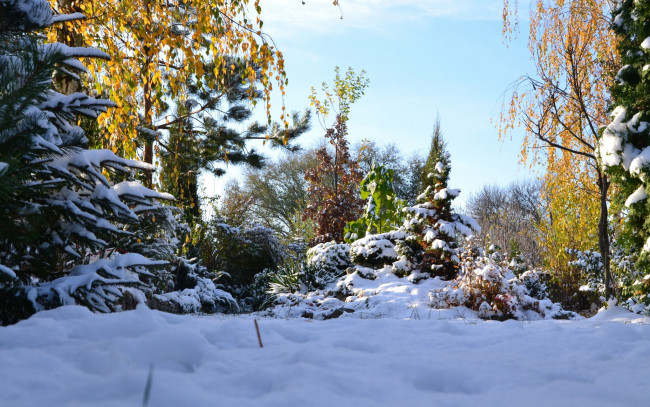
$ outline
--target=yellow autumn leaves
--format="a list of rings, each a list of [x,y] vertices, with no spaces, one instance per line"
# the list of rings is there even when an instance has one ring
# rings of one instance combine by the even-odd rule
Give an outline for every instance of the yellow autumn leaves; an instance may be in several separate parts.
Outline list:
[[[610,27],[609,0],[535,0],[531,5],[529,39],[528,46],[536,68],[536,73],[524,77],[516,84],[509,100],[504,103],[499,123],[499,135],[502,139],[519,125],[525,130],[521,154],[521,162],[545,168],[541,178],[544,182],[543,195],[548,211],[547,216],[540,226],[540,238],[545,249],[547,265],[556,270],[566,269],[567,257],[565,248],[584,250],[597,247],[598,237],[599,199],[605,177],[598,162],[596,149],[599,127],[608,122],[607,111],[610,101],[609,91],[613,78],[612,67],[616,66],[616,38]],[[516,31],[517,0],[504,0],[504,38],[509,39]]]
[[[250,84],[251,97],[260,86],[269,117],[270,95],[274,82],[283,93],[287,78],[282,54],[272,46],[262,32],[260,0],[106,0],[99,2],[88,0],[71,1],[51,0],[54,8],[61,12],[82,12],[87,18],[79,22],[68,23],[69,29],[79,34],[86,45],[101,49],[111,56],[111,61],[88,60],[90,74],[89,81],[97,92],[115,101],[119,107],[100,117],[100,123],[106,128],[104,146],[124,151],[127,156],[142,155],[135,140],[139,126],[155,129],[165,121],[163,114],[169,103],[187,98],[187,84],[192,80],[206,88],[217,86],[234,70],[228,59],[234,57],[247,66],[241,80]],[[207,65],[213,66],[214,79],[204,71]],[[251,18],[249,9],[252,4],[256,18]]]

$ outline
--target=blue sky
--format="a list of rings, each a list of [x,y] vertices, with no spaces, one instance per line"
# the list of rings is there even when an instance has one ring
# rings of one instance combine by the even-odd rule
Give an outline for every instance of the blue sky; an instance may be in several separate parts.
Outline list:
[[[351,145],[365,138],[381,144],[395,143],[406,156],[416,152],[427,155],[434,120],[439,113],[443,133],[452,156],[451,186],[462,190],[460,201],[487,184],[505,185],[514,180],[534,177],[525,167],[518,164],[521,135],[515,134],[512,141],[499,142],[496,130],[491,120],[496,121],[509,85],[521,75],[533,70],[526,45],[525,35],[507,47],[502,43],[501,0],[341,0],[341,10],[333,6],[331,0],[296,0],[268,0],[261,3],[265,30],[284,54],[289,81],[285,103],[288,110],[301,110],[308,106],[310,88],[333,80],[335,66],[365,70],[371,82],[366,94],[352,107],[348,126]],[[301,139],[301,145],[313,146],[325,133],[315,120],[311,131]],[[280,99],[273,102],[273,111],[279,116]],[[527,34],[526,27],[523,20],[521,34]]]

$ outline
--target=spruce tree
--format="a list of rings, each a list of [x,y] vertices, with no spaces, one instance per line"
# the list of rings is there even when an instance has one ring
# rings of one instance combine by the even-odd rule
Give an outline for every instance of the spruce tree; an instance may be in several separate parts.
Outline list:
[[[424,190],[429,186],[435,187],[435,184],[438,182],[436,177],[431,177],[428,175],[436,173],[435,169],[438,162],[442,162],[444,167],[444,173],[440,174],[445,184],[448,182],[450,171],[449,161],[446,155],[446,144],[443,138],[439,118],[436,118],[436,122],[434,124],[431,143],[429,153],[420,173],[420,191]]]
[[[457,277],[460,249],[457,242],[457,237],[468,237],[475,231],[480,231],[478,224],[472,219],[466,216],[454,213],[451,202],[459,195],[460,190],[447,187],[451,168],[450,163],[450,155],[446,150],[444,141],[437,125],[433,135],[430,151],[424,169],[427,173],[422,182],[425,187],[424,191],[418,196],[416,205],[405,208],[407,218],[404,223],[405,228],[411,235],[407,240],[407,244],[399,251],[404,251],[413,267],[425,273],[450,279]]]
[[[93,49],[69,47],[59,43],[43,43],[44,36],[37,32],[57,22],[79,19],[80,15],[54,15],[47,0],[0,0],[0,303],[0,323],[10,323],[39,309],[76,301],[98,311],[111,311],[121,308],[117,301],[129,287],[149,290],[152,272],[143,267],[162,264],[136,254],[108,258],[93,265],[86,265],[92,258],[104,256],[106,249],[118,249],[114,244],[123,236],[128,235],[124,225],[139,224],[139,214],[157,210],[156,199],[172,199],[170,195],[151,191],[131,179],[133,170],[151,170],[151,166],[132,160],[122,159],[109,150],[86,150],[87,140],[82,129],[76,125],[78,117],[83,116],[93,119],[113,105],[109,100],[92,98],[83,93],[62,94],[53,89],[52,77],[64,75],[76,77],[85,70],[76,57],[108,58],[106,54]],[[105,174],[122,174],[123,181],[113,185]]]
[[[621,207],[626,206],[622,236],[617,241],[625,245],[629,253],[638,255],[637,267],[643,270],[650,271],[650,200],[646,199],[650,191],[650,118],[650,69],[650,3],[642,1],[624,0],[617,2],[613,14],[613,28],[620,40],[618,49],[622,66],[616,76],[616,82],[611,91],[613,103],[612,108],[612,121],[603,131],[599,143],[599,150],[602,164],[612,176],[612,181],[617,185],[613,201]],[[607,295],[611,292],[611,285],[608,278],[607,285]]]

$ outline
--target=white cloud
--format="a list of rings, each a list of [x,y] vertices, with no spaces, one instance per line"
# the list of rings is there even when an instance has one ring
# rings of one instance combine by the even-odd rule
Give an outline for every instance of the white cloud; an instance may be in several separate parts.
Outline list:
[[[268,0],[262,3],[262,18],[267,26],[276,36],[299,35],[303,33],[327,33],[356,28],[390,32],[391,25],[404,23],[425,21],[442,18],[460,20],[500,20],[502,3],[498,0],[340,0],[340,8],[334,7],[331,0],[304,0],[305,4],[302,4],[303,0]]]

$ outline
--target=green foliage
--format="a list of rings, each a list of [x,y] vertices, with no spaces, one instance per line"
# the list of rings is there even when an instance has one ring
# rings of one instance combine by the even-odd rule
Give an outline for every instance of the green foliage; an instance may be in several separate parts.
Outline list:
[[[431,144],[429,153],[420,174],[420,184],[421,190],[425,190],[427,186],[435,187],[438,182],[440,182],[446,186],[449,180],[451,168],[446,151],[446,144],[443,138],[439,118],[437,118],[434,125]],[[440,162],[443,166],[442,172],[438,172],[435,168]],[[435,177],[429,174],[436,174]]]
[[[190,231],[187,224],[179,222],[179,209],[173,206],[163,205],[151,208],[135,209],[139,219],[139,223],[123,225],[123,229],[126,233],[115,242],[115,247],[122,252],[138,253],[148,258],[176,262],[180,247],[178,239],[188,235]]]
[[[175,125],[170,128],[167,142],[164,149],[160,154],[160,183],[161,189],[170,193],[176,198],[176,205],[182,209],[184,221],[192,225],[195,219],[200,217],[200,205],[198,191],[198,175],[201,170],[201,146],[192,135],[191,123],[186,120]]]
[[[244,285],[228,286],[229,290],[237,300],[241,312],[252,312],[264,310],[272,305],[275,299],[275,295],[268,293],[271,275],[275,272],[267,269],[255,275],[252,283]]]
[[[219,85],[208,89],[197,84],[196,80],[188,84],[189,98],[176,106],[175,111],[166,113],[168,124],[156,126],[155,130],[168,130],[169,134],[160,145],[161,174],[160,179],[162,189],[171,193],[176,197],[178,206],[183,209],[185,221],[192,225],[200,215],[200,205],[198,191],[198,177],[202,171],[209,172],[217,176],[224,175],[226,165],[244,165],[250,168],[262,168],[265,163],[265,157],[249,145],[254,140],[262,141],[274,148],[289,151],[296,151],[297,147],[290,143],[310,128],[310,112],[292,114],[293,124],[285,126],[275,123],[269,126],[249,121],[252,115],[251,104],[262,98],[262,94],[258,94],[251,100],[250,88],[241,82],[241,76],[246,66],[232,59],[227,65],[235,67]],[[214,67],[207,65],[204,77],[214,82]]]
[[[371,169],[361,182],[360,187],[360,194],[362,199],[367,200],[366,208],[362,217],[355,221],[347,224],[345,228],[345,241],[350,243],[369,234],[380,234],[398,228],[404,218],[402,210],[404,206],[404,202],[397,197],[393,187],[393,170],[373,163]]]
[[[276,270],[283,260],[284,250],[273,231],[260,225],[249,227],[232,227],[217,216],[210,221],[196,226],[192,243],[198,252],[199,257],[207,269],[213,272],[223,272],[231,278],[227,283],[234,286],[251,284],[254,280],[255,275],[265,270]]]
[[[286,293],[304,293],[325,288],[330,283],[336,280],[340,273],[333,273],[325,268],[320,268],[301,261],[289,259],[277,271],[269,275],[269,292],[273,294]]]
[[[613,18],[612,28],[619,37],[618,52],[621,57],[621,66],[611,91],[612,97],[612,121],[602,132],[600,140],[600,160],[611,176],[612,182],[615,186],[613,197],[613,206],[622,209],[624,214],[622,232],[618,239],[619,243],[624,244],[626,251],[637,255],[636,268],[643,270],[650,270],[650,207],[650,200],[645,198],[650,190],[650,169],[645,158],[640,153],[650,146],[650,95],[648,91],[650,84],[650,70],[646,69],[650,61],[650,51],[647,39],[650,35],[650,3],[641,1],[623,0],[616,3],[612,14]],[[633,193],[637,198],[629,200]]]
[[[326,82],[322,82],[322,92],[324,96],[320,101],[315,90],[312,86],[309,98],[312,105],[320,116],[325,117],[329,114],[331,110],[335,111],[336,115],[342,117],[342,121],[347,121],[349,116],[350,106],[362,96],[370,82],[365,76],[365,71],[362,70],[359,76],[350,66],[344,75],[342,75],[338,66],[335,69],[335,76],[333,89],[330,89]]]
[[[359,144],[354,146],[358,160],[359,166],[363,173],[366,174],[371,171],[373,164],[381,165],[385,167],[393,170],[393,187],[397,197],[411,205],[415,203],[416,198],[420,191],[420,178],[424,162],[424,157],[415,152],[406,158],[394,143],[382,145],[368,139],[363,139]]]

